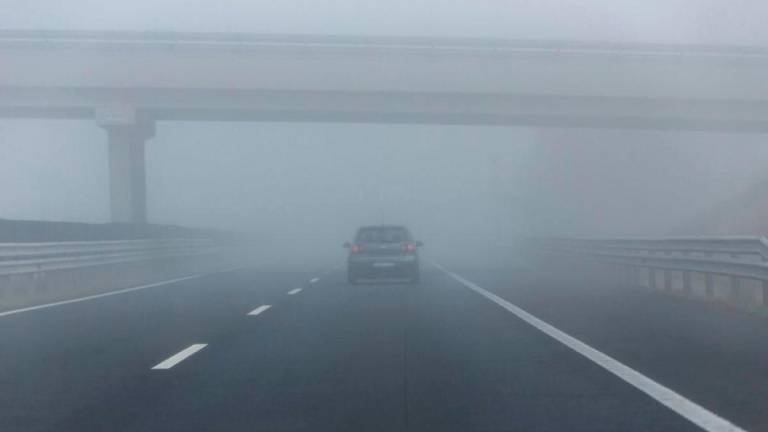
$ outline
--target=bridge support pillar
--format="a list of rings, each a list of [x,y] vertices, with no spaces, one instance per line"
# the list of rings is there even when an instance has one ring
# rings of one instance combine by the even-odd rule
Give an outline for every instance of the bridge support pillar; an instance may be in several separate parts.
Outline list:
[[[111,221],[129,223],[147,223],[145,152],[145,142],[154,136],[154,124],[150,123],[140,124],[103,126],[108,133],[109,180]]]

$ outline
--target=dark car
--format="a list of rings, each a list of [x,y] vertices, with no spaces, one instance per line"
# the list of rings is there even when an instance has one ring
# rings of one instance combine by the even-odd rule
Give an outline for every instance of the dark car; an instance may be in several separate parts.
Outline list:
[[[420,279],[420,272],[418,250],[422,243],[413,239],[408,229],[402,226],[386,225],[361,227],[357,232],[353,243],[345,243],[344,247],[349,248],[348,265],[348,281],[354,284],[360,279],[391,277],[407,278],[413,283],[418,283]]]

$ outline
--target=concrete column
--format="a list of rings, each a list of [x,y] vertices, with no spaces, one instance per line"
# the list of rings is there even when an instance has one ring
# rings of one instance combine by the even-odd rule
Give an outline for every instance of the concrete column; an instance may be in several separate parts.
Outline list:
[[[145,142],[154,135],[154,126],[150,124],[133,124],[131,125],[115,125],[103,126],[108,133],[108,146],[110,181],[110,205],[112,222],[137,223],[147,223],[145,164]]]

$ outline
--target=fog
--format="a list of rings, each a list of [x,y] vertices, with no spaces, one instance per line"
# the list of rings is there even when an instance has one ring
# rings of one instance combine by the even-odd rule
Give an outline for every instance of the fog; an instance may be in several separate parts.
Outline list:
[[[260,0],[232,0],[213,2],[205,0],[119,1],[106,2],[97,0],[71,0],[64,2],[45,0],[4,0],[0,5],[0,27],[15,28],[205,31],[322,34],[491,37],[533,39],[558,39],[674,43],[731,44],[759,45],[768,43],[768,29],[764,26],[768,3],[754,0],[498,0],[389,0],[286,0],[277,2]]]
[[[593,236],[655,236],[689,234],[755,234],[760,225],[716,230],[706,216],[721,204],[738,198],[766,178],[763,167],[768,163],[768,152],[760,135],[616,130],[542,129],[424,125],[404,125],[162,122],[147,146],[148,208],[151,222],[199,227],[214,227],[250,233],[263,244],[283,251],[301,252],[301,257],[334,255],[360,224],[405,223],[429,246],[444,252],[457,248],[495,248],[514,243],[515,237],[535,235]],[[87,122],[14,120],[1,123],[0,142],[6,156],[0,162],[0,207],[5,218],[103,222],[108,220],[108,182],[104,133]],[[702,226],[708,231],[692,232],[688,226]]]
[[[514,431],[519,430],[714,431],[768,431],[768,0],[0,0],[0,432],[51,431]]]
[[[226,229],[249,233],[267,245],[319,255],[338,247],[360,224],[405,223],[429,246],[441,251],[502,247],[520,236],[645,236],[761,233],[763,228],[756,220],[723,211],[723,203],[741,202],[739,208],[756,208],[763,199],[755,187],[764,183],[768,153],[761,135],[694,132],[451,126],[284,123],[161,122],[147,146],[148,205],[151,222]],[[160,30],[491,37],[669,43],[762,45],[768,42],[764,19],[768,7],[760,2],[671,1],[553,2],[397,2],[362,1],[352,2],[229,2],[224,6],[203,1],[115,2],[106,8],[99,2],[81,0],[57,4],[47,1],[7,1],[0,3],[0,27],[21,29]],[[90,122],[70,120],[4,120],[0,124],[0,218],[105,222],[109,217],[105,133]]]

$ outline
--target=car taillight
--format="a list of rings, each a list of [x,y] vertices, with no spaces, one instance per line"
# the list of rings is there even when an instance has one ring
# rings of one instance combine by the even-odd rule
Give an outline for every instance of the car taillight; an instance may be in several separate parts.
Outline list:
[[[404,245],[404,250],[407,252],[415,252],[417,248],[415,244],[411,244],[409,243]]]
[[[351,253],[359,253],[362,251],[362,247],[360,245],[354,244],[356,245],[352,245],[350,249]]]

